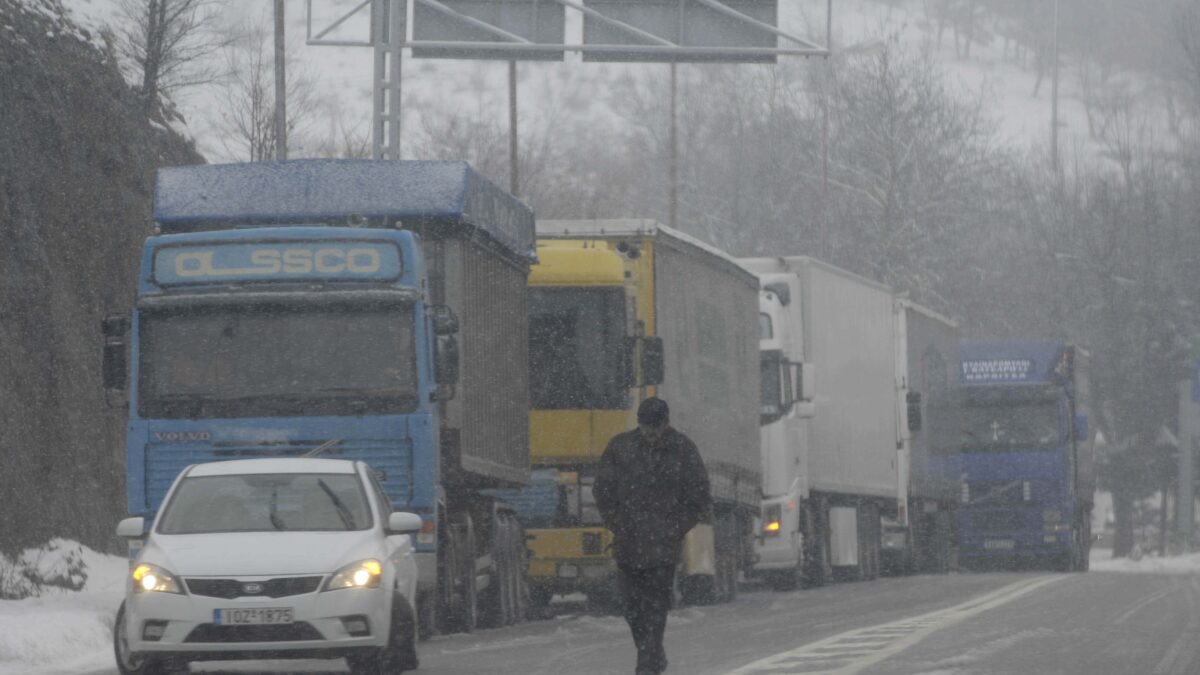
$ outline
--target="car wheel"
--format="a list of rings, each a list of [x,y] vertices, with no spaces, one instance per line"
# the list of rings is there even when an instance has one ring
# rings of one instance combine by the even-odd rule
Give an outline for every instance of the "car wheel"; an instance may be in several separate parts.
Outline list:
[[[416,646],[418,639],[418,628],[415,614],[404,599],[397,597],[389,631],[388,645],[370,654],[349,659],[349,665],[352,673],[356,675],[392,675],[419,668]]]
[[[163,660],[149,658],[141,654],[135,653],[130,650],[126,629],[125,612],[125,602],[121,603],[117,613],[114,626],[114,654],[118,669],[122,675],[164,675],[170,672],[169,664]]]

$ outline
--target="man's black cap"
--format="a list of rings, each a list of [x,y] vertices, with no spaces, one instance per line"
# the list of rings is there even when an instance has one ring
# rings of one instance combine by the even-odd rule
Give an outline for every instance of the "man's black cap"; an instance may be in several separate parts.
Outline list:
[[[665,401],[656,397],[651,397],[643,400],[638,409],[637,416],[638,423],[647,425],[656,426],[666,423],[669,418],[669,407]]]

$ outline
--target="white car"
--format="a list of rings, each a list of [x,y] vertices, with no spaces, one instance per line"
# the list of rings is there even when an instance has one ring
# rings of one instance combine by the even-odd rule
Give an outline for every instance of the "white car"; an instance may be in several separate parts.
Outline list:
[[[358,461],[306,458],[275,458],[228,461],[190,466],[177,477],[147,534],[143,517],[122,520],[117,535],[145,542],[132,564],[125,597],[115,621],[114,646],[119,670],[126,675],[170,672],[190,661],[345,657],[354,673],[370,674],[397,673],[417,668],[415,604],[417,575],[410,535],[421,530],[420,516],[395,511],[369,467]]]

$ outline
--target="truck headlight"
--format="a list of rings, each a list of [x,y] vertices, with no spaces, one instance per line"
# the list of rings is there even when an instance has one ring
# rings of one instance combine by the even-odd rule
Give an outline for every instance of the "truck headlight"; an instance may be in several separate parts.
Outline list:
[[[340,568],[326,583],[322,591],[327,591],[351,588],[375,588],[379,586],[382,573],[382,564],[376,559],[365,559]]]
[[[764,507],[762,516],[763,524],[762,529],[765,536],[779,536],[782,528],[781,523],[781,516],[782,510],[780,504],[774,504]]]
[[[146,563],[139,563],[130,574],[133,580],[133,589],[135,593],[152,592],[161,592],[179,594],[185,594],[174,576],[166,570],[160,567]]]

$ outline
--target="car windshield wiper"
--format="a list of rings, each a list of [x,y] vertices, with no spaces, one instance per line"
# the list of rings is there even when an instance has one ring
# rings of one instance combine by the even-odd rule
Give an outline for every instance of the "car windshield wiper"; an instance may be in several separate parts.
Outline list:
[[[356,529],[355,522],[353,515],[342,501],[330,487],[325,483],[323,479],[317,479],[317,484],[327,495],[336,508],[339,516],[348,530],[352,530]]]
[[[269,506],[269,518],[272,525],[277,530],[282,530],[286,529],[284,524],[277,511],[277,488],[273,487],[272,491],[271,500]]]

